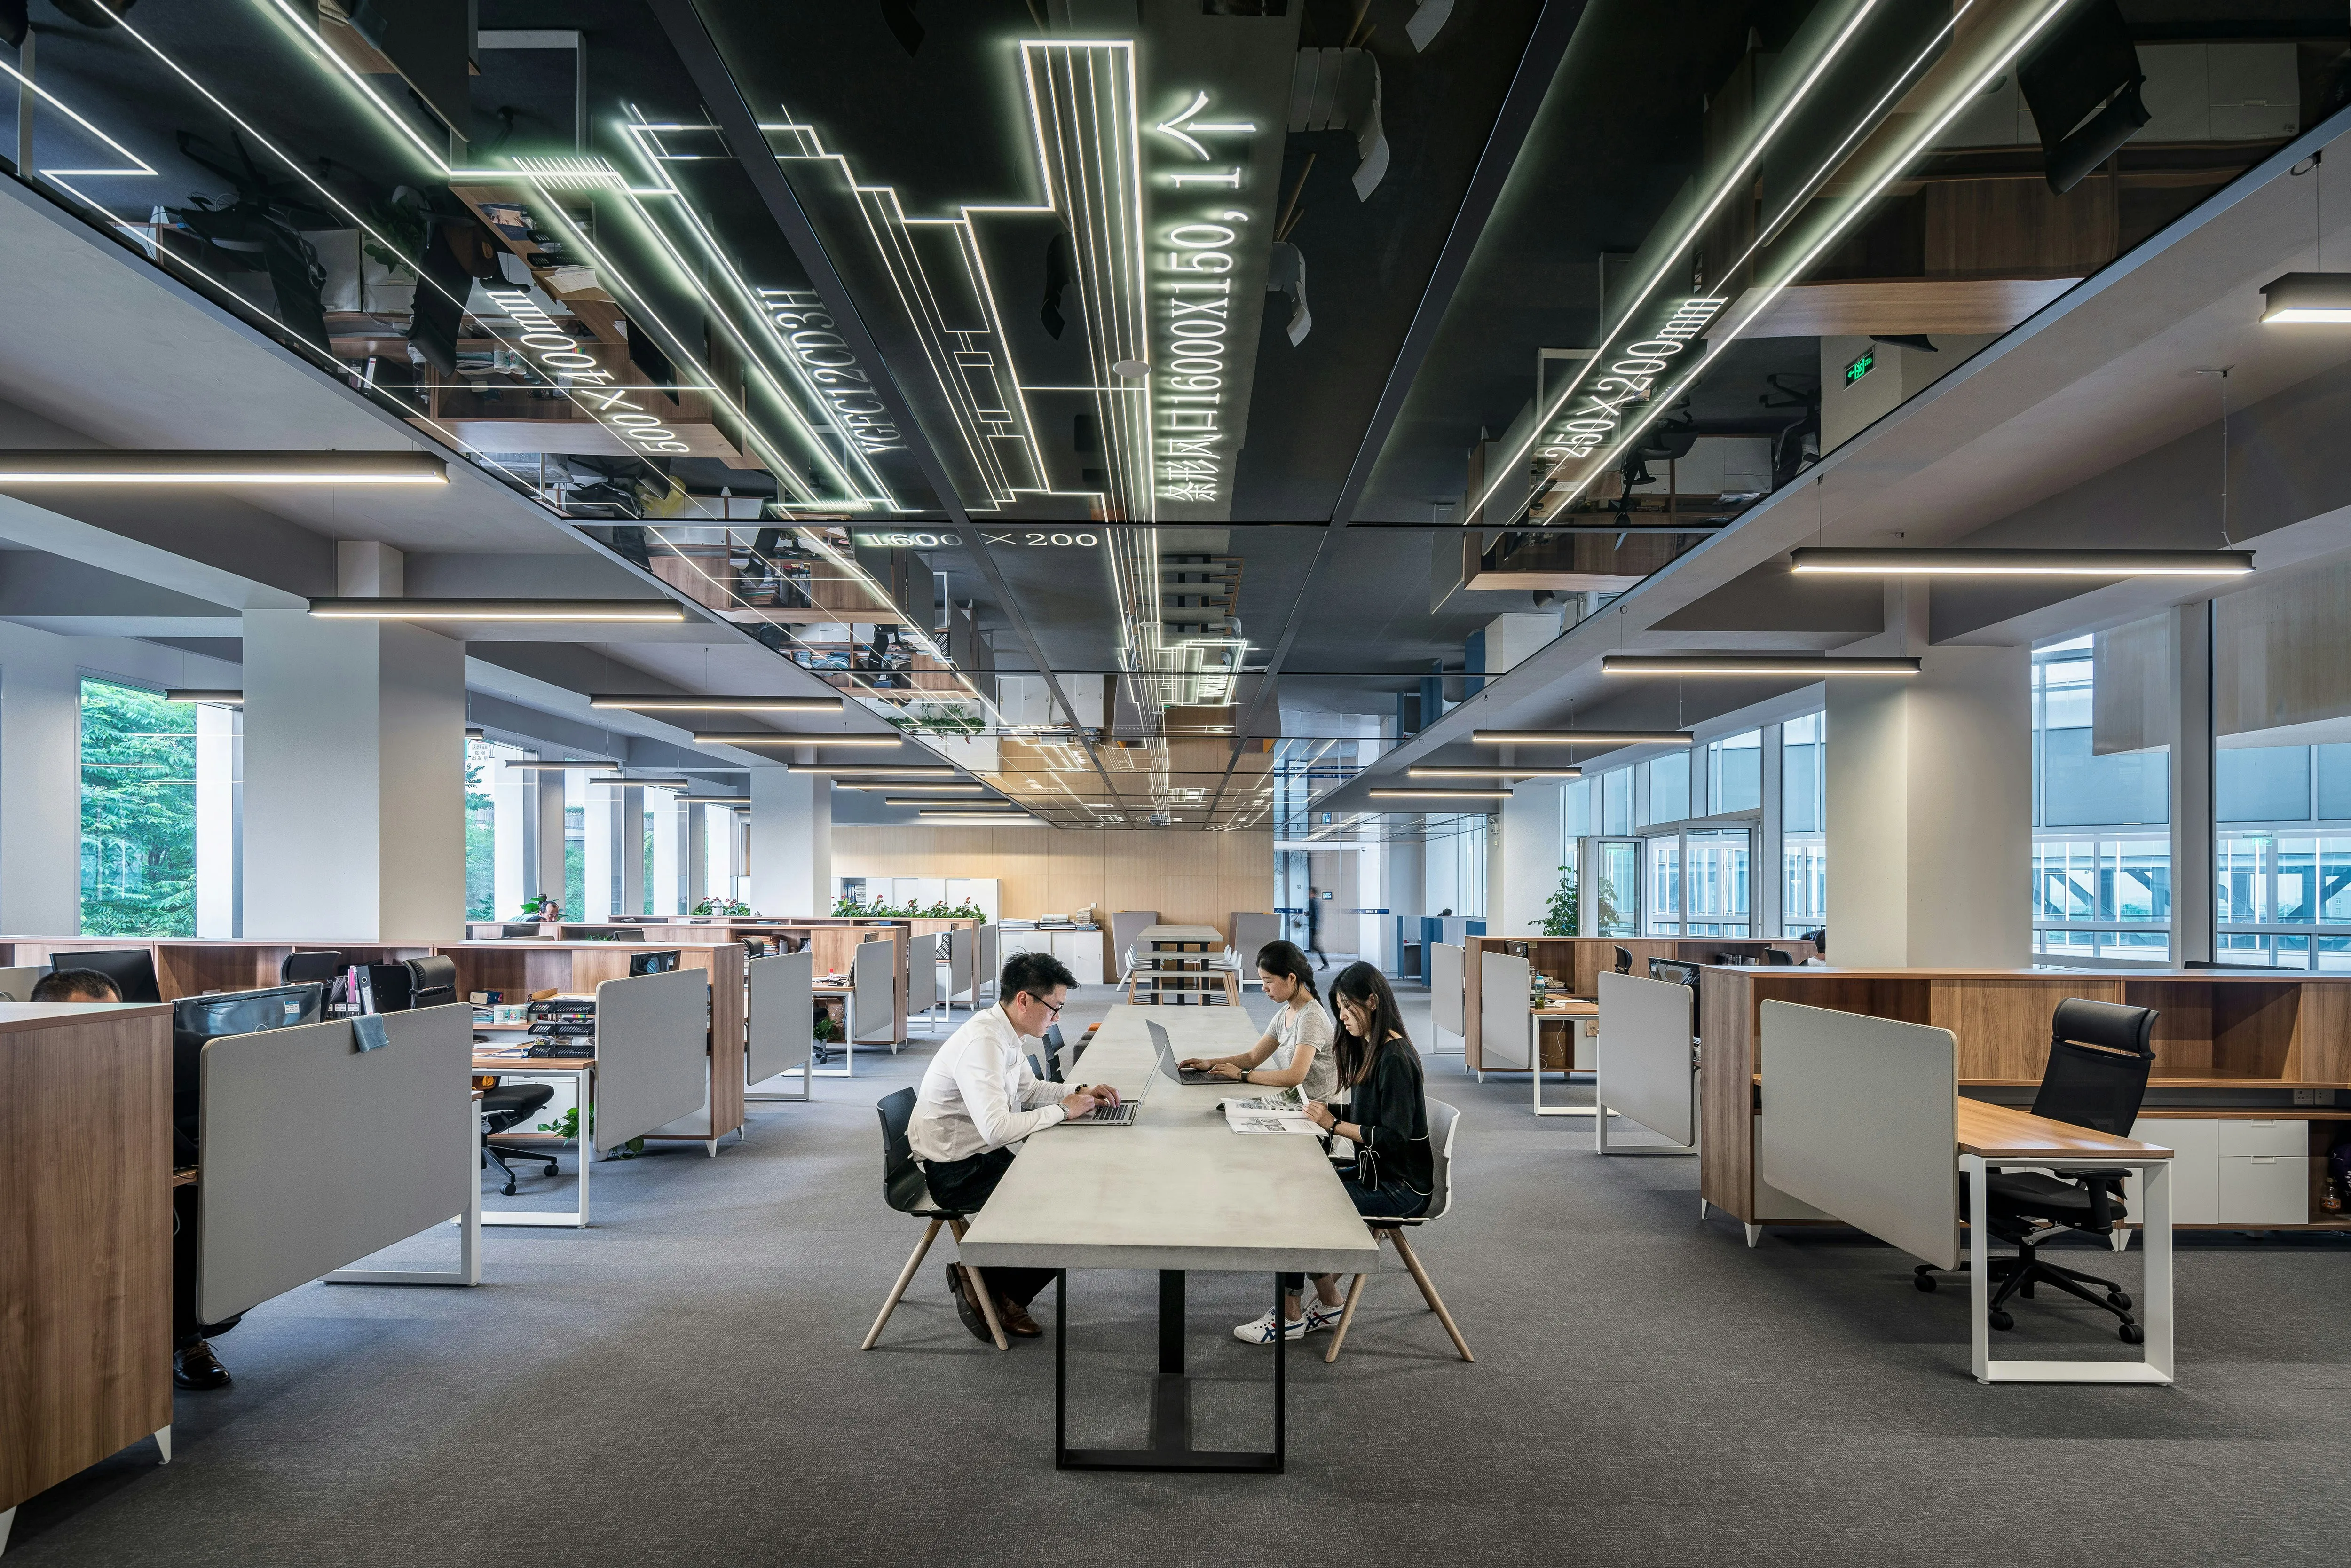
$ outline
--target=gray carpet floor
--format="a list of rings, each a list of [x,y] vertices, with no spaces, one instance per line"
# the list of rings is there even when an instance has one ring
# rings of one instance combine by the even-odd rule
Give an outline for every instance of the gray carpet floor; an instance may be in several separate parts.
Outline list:
[[[1039,1301],[1050,1337],[999,1355],[958,1326],[934,1253],[875,1353],[855,1348],[920,1228],[882,1203],[875,1099],[918,1078],[932,1040],[897,1054],[862,1052],[854,1081],[820,1080],[815,1103],[756,1106],[745,1142],[599,1166],[590,1230],[492,1230],[477,1291],[308,1286],[265,1305],[217,1345],[236,1386],[176,1400],[174,1462],[143,1443],[23,1506],[6,1555],[10,1564],[918,1563],[1603,1563],[1612,1564],[2335,1564],[2351,1535],[2351,1246],[2182,1239],[2177,1387],[1978,1386],[1968,1375],[1965,1291],[1915,1291],[1905,1256],[1848,1232],[1772,1232],[1752,1251],[1733,1222],[1698,1219],[1694,1161],[1596,1157],[1588,1120],[1531,1117],[1523,1079],[1468,1080],[1457,1057],[1430,1060],[1431,1093],[1463,1108],[1454,1213],[1422,1233],[1420,1250],[1479,1359],[1462,1364],[1392,1254],[1384,1258],[1341,1362],[1323,1366],[1321,1337],[1293,1347],[1287,1476],[1058,1474],[1052,1467],[1051,1292]],[[1143,1439],[1156,1298],[1148,1276],[1071,1276],[1072,1441],[1117,1445]],[[1270,1354],[1229,1338],[1267,1291],[1255,1276],[1193,1278],[1188,1345],[1201,1445],[1261,1446],[1270,1435]],[[2010,1354],[2129,1354],[2086,1307],[2027,1302]],[[415,1263],[455,1251],[445,1234],[385,1256]],[[2137,1281],[2137,1252],[2076,1259]],[[1071,1004],[1079,1028],[1113,1000],[1096,989]]]

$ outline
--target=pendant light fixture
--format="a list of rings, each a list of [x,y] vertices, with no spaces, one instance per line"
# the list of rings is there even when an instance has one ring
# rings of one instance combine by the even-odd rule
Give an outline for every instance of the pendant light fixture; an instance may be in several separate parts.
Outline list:
[[[1509,800],[1513,797],[1510,789],[1499,789],[1374,788],[1368,791],[1370,798],[1376,800],[1405,800],[1420,799]]]
[[[696,744],[734,746],[748,747],[804,746],[829,748],[895,748],[904,744],[899,737],[888,737],[794,734],[771,730],[696,732],[693,737]]]
[[[1580,767],[1538,767],[1416,765],[1406,768],[1406,777],[1416,779],[1456,780],[1553,779],[1574,779],[1583,776]]]
[[[1837,676],[1915,676],[1920,673],[1920,659],[1902,656],[1843,657],[1766,653],[1677,655],[1604,655],[1602,661],[1603,675],[1698,676],[1792,676],[1813,678]]]
[[[746,696],[681,694],[635,695],[618,694],[590,695],[588,705],[592,708],[648,712],[739,712],[837,713],[843,710],[844,699],[839,696]]]
[[[156,486],[213,485],[446,486],[445,461],[422,452],[152,451],[92,449],[0,451],[0,486],[68,485]]]
[[[2322,152],[2316,152],[2290,172],[2294,176],[2308,173],[2314,181],[2315,271],[2286,273],[2262,287],[2265,303],[2260,320],[2265,324],[2351,324],[2351,274],[2329,274],[2324,268]]]
[[[1694,744],[1693,736],[1676,730],[1599,729],[1474,729],[1471,743],[1481,746],[1524,746],[1611,747],[1652,744],[1688,747]]]
[[[682,608],[669,599],[640,600],[316,598],[309,601],[309,613],[319,619],[459,622],[561,622],[683,623],[687,618]]]
[[[2109,578],[2143,577],[2224,577],[2244,575],[2253,570],[2252,552],[2237,550],[2158,549],[1913,549],[1800,547],[1791,553],[1794,573],[1879,576],[1928,575]]]

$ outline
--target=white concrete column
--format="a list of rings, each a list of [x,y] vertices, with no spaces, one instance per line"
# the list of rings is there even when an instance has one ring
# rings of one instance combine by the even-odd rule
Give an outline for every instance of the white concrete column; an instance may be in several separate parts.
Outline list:
[[[241,835],[241,716],[237,708],[214,704],[195,705],[195,936],[204,938],[235,938],[240,936],[242,856]]]
[[[1827,681],[1826,805],[1828,937],[1834,964],[1861,967],[2022,967],[2030,963],[2031,787],[2030,649],[1929,646],[1917,678],[1844,678]]]
[[[649,914],[670,915],[683,915],[691,907],[691,901],[684,899],[684,872],[691,860],[686,851],[686,829],[693,809],[680,805],[675,791],[652,789],[645,792],[652,815],[653,868]]]
[[[679,830],[679,852],[682,861],[682,912],[690,911],[710,893],[708,873],[709,864],[707,815],[710,808],[681,801],[676,808]]]
[[[748,810],[729,809],[726,822],[726,842],[728,861],[728,895],[740,903],[749,904],[749,871],[750,814]]]
[[[791,773],[782,767],[768,766],[750,769],[749,903],[762,916],[785,917],[830,914],[832,906],[831,840],[831,781],[822,774]]]
[[[525,896],[545,894],[564,900],[568,877],[567,854],[567,779],[563,770],[538,772],[534,799],[536,813],[533,869]],[[566,911],[573,918],[579,917],[577,911]]]
[[[539,822],[537,774],[508,766],[503,759],[493,761],[489,771],[494,814],[494,916],[504,921],[518,918],[521,904],[536,893]]]
[[[1556,888],[1565,856],[1562,841],[1562,810],[1558,784],[1532,781],[1520,783],[1489,826],[1489,935],[1520,936],[1541,932],[1548,901]]]
[[[5,658],[0,673],[0,925],[12,934],[72,936],[80,933],[80,678],[68,640],[37,635],[11,626]]]
[[[313,941],[449,941],[462,938],[465,909],[465,654],[462,643],[402,622],[321,621],[300,610],[248,611],[244,617],[246,801],[249,825],[244,846],[246,936]]]
[[[2177,664],[2172,691],[2176,717],[2169,753],[2171,847],[2171,961],[2176,965],[2190,958],[2209,960],[2215,956],[2214,734],[2211,601],[2203,601],[2173,609],[2172,652]]]
[[[584,907],[579,917],[589,922],[607,921],[616,915],[640,915],[645,912],[643,789],[640,787],[590,784],[587,794]]]

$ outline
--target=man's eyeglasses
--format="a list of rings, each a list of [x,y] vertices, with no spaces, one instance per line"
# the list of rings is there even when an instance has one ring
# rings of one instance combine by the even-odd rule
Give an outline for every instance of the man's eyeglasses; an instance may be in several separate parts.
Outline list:
[[[1057,1019],[1067,1003],[1055,1004],[1033,993],[1022,992],[1019,995],[1029,996],[1031,1000],[1045,1008],[1050,1018]]]

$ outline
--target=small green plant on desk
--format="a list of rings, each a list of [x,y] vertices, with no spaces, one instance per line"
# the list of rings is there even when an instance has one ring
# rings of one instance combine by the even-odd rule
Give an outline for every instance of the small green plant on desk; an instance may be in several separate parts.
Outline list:
[[[820,1001],[817,1006],[812,1023],[812,1039],[821,1042],[838,1041],[841,1037],[841,1027]]]
[[[745,902],[722,896],[705,898],[695,906],[691,913],[695,916],[756,917],[755,911]]]
[[[580,1108],[576,1104],[569,1107],[559,1121],[538,1124],[537,1131],[552,1134],[569,1142],[580,1138]],[[609,1157],[619,1158],[632,1158],[643,1153],[645,1140],[641,1135],[629,1140],[621,1148],[611,1152]],[[589,1124],[592,1130],[592,1114]]]

